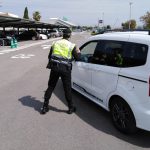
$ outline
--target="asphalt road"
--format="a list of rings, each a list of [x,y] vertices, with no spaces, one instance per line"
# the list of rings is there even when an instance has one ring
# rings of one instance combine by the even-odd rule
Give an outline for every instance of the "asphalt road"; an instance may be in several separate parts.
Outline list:
[[[44,92],[47,87],[47,83],[49,75],[49,71],[45,67],[48,61],[47,57],[52,40],[37,42],[28,41],[23,47],[23,42],[18,49],[0,50],[0,150],[136,150],[143,150],[150,149],[150,132],[140,130],[140,131],[133,135],[124,135],[117,131],[113,126],[110,119],[109,113],[104,110],[103,109],[79,94],[73,90],[73,100],[77,108],[77,113],[70,115],[66,114],[67,107],[65,99],[61,79],[58,83],[50,101],[50,111],[45,115],[40,115],[40,109],[42,105]],[[79,45],[89,36],[87,33],[81,33],[73,36],[71,40]]]

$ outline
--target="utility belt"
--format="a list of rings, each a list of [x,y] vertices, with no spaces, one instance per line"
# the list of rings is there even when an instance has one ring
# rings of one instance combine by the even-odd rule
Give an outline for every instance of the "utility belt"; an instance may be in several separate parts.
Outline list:
[[[50,69],[60,72],[67,72],[72,70],[72,65],[71,61],[67,60],[68,61],[65,61],[61,59],[55,59],[51,58],[47,66],[48,69]]]
[[[69,63],[70,62],[71,64],[72,60],[73,59],[67,59],[60,56],[58,56],[52,55],[51,58],[52,59],[64,62],[68,62]]]

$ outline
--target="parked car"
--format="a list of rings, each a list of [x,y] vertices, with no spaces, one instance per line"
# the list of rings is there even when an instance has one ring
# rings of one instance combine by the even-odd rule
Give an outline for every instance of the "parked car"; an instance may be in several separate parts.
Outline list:
[[[102,34],[106,32],[108,30],[100,29],[96,29],[92,31],[91,34],[92,35]]]
[[[0,38],[0,46],[10,46],[11,44],[11,38],[9,37],[5,37],[7,38]]]
[[[10,46],[11,44],[11,40],[14,36],[15,38],[15,32],[11,31],[0,31],[0,46]]]
[[[59,37],[62,37],[63,35],[63,30],[59,30]]]
[[[37,31],[39,35],[39,39],[45,40],[48,39],[48,34],[47,36],[46,31],[40,30],[36,30],[36,33]]]
[[[72,88],[88,98],[105,109],[110,112],[113,123],[115,127],[119,130],[124,133],[133,133],[137,131],[137,127],[145,130],[150,131],[150,35],[146,34],[142,32],[113,32],[94,36],[90,38],[80,47],[81,51],[81,60],[79,61],[73,62],[72,77]],[[122,62],[118,63],[116,56],[117,52],[122,58]]]
[[[35,32],[37,31],[31,30],[27,30],[29,31],[25,31],[21,33],[17,36],[17,40],[21,41],[22,40],[38,40],[40,38],[39,33]]]
[[[45,40],[48,39],[48,36],[44,34],[39,34],[39,39]]]
[[[53,38],[60,37],[59,31],[55,29],[50,29],[52,30],[47,30],[47,32],[48,38],[52,38],[53,36]]]

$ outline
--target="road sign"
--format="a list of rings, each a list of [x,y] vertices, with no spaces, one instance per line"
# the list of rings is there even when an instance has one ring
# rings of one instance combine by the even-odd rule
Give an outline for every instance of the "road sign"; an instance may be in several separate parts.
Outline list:
[[[103,23],[103,20],[99,20],[99,23]]]

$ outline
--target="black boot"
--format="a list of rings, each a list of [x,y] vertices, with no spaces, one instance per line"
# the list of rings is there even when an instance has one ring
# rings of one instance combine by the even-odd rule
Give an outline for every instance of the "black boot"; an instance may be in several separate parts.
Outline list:
[[[49,110],[48,104],[45,104],[44,102],[42,109],[41,107],[41,112],[39,113],[43,114],[46,114]]]
[[[72,113],[76,112],[76,107],[73,106],[72,108],[71,106],[67,112],[68,114],[72,114]]]

